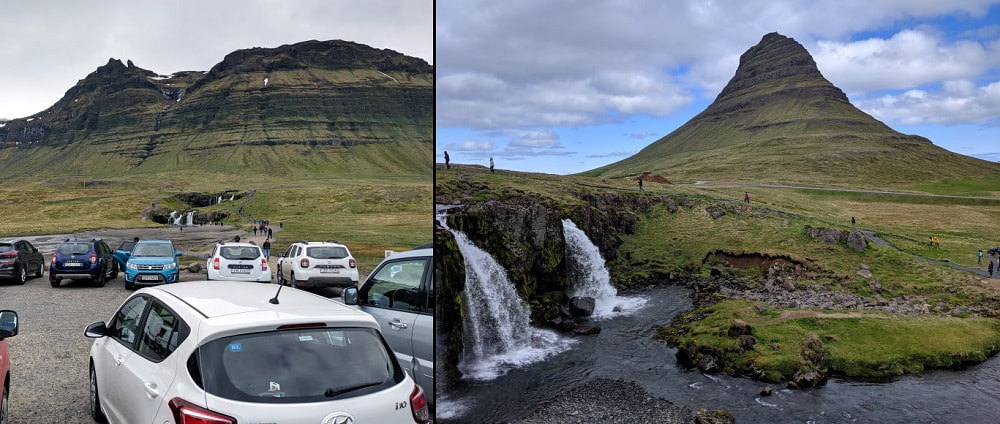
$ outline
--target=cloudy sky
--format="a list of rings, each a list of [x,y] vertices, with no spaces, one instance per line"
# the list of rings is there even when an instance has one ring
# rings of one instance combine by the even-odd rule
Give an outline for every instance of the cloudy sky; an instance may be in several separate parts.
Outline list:
[[[433,0],[176,0],[166,1],[100,0],[96,1],[54,0],[36,1],[3,1],[0,11],[3,20],[0,33],[0,119],[27,117],[51,106],[78,81],[112,58],[132,61],[136,66],[162,74],[188,70],[207,71],[233,50],[255,47],[273,47],[310,40],[347,40],[379,48],[386,48],[433,63]]]
[[[437,160],[441,163],[446,149],[454,162],[484,164],[494,156],[498,168],[564,174],[592,169],[627,157],[672,131],[706,108],[734,74],[741,54],[759,42],[765,33],[777,32],[795,39],[810,52],[824,76],[847,94],[853,104],[902,133],[923,135],[947,150],[1000,162],[1000,0],[742,0],[738,1],[674,0],[599,1],[581,0],[436,1]]]

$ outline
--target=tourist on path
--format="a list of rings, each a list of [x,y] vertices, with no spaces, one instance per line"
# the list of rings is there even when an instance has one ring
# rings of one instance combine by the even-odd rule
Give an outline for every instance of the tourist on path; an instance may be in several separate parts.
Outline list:
[[[856,225],[856,222],[855,217],[852,216],[851,218],[851,222],[852,230],[854,230]]]
[[[748,205],[750,202],[750,197],[748,193],[749,192],[745,192],[744,196],[744,200]]]
[[[265,240],[262,246],[263,253],[265,258],[270,258],[270,249],[271,245],[269,241]]]
[[[933,239],[933,243],[936,249],[940,250],[940,242],[938,237],[934,235]]]
[[[991,278],[992,278],[994,267],[992,259],[990,260],[989,261],[988,270],[990,277]]]
[[[638,181],[639,191],[642,192],[643,190],[643,181],[641,177],[637,179]]]
[[[494,161],[492,157],[490,157],[489,161],[490,171],[495,174],[494,169]]]
[[[983,251],[980,249],[977,254],[977,265],[980,264],[981,264],[981,260],[983,256]]]
[[[444,157],[447,169],[450,169],[450,159],[449,155],[447,151],[444,151]]]

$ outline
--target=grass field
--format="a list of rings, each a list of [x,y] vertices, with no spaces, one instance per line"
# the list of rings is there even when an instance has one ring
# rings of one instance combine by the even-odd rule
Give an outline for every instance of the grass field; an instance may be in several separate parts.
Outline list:
[[[193,191],[216,192],[229,189],[256,190],[256,197],[244,209],[244,213],[262,219],[268,219],[272,224],[283,223],[282,231],[276,234],[272,249],[275,254],[282,252],[291,243],[298,240],[320,241],[336,240],[347,245],[358,261],[362,274],[369,272],[384,256],[384,250],[407,250],[432,240],[432,184],[429,177],[401,177],[276,181],[262,178],[233,179],[223,175],[197,175],[187,181],[172,179],[94,181],[90,180],[70,179],[0,186],[0,237],[68,233],[87,230],[149,227],[162,225],[141,218],[143,210],[156,200],[164,207],[178,208],[182,205],[171,198],[174,194]],[[225,223],[252,229],[251,222],[236,215],[240,202],[224,202],[202,210],[207,211],[218,209],[231,214]]]

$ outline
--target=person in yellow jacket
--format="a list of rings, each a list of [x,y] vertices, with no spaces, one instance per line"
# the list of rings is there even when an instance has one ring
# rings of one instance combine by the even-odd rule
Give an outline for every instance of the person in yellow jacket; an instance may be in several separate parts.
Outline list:
[[[936,235],[933,239],[935,248],[939,250],[940,248],[940,242],[938,237]]]

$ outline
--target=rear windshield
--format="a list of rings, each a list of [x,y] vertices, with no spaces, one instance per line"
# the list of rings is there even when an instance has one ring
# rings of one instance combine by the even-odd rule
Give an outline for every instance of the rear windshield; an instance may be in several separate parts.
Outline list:
[[[317,402],[354,397],[383,390],[401,382],[405,375],[377,331],[369,328],[321,328],[288,330],[232,336],[214,340],[200,347],[191,357],[188,364],[192,374],[206,392],[231,400],[261,403],[284,403]]]
[[[250,247],[242,247],[222,246],[220,249],[220,256],[229,260],[250,260],[259,258],[262,254],[258,248]]]
[[[91,249],[89,244],[85,243],[64,243],[59,246],[58,251],[60,255],[75,255],[85,254],[89,253]]]
[[[13,245],[14,244],[6,243],[0,243],[0,253],[9,252],[14,250]]]
[[[349,254],[346,248],[334,246],[327,246],[323,247],[309,247],[307,250],[307,256],[316,259],[341,259],[346,258]]]
[[[137,243],[134,248],[132,255],[134,257],[171,257],[175,254],[170,244],[162,243]]]

